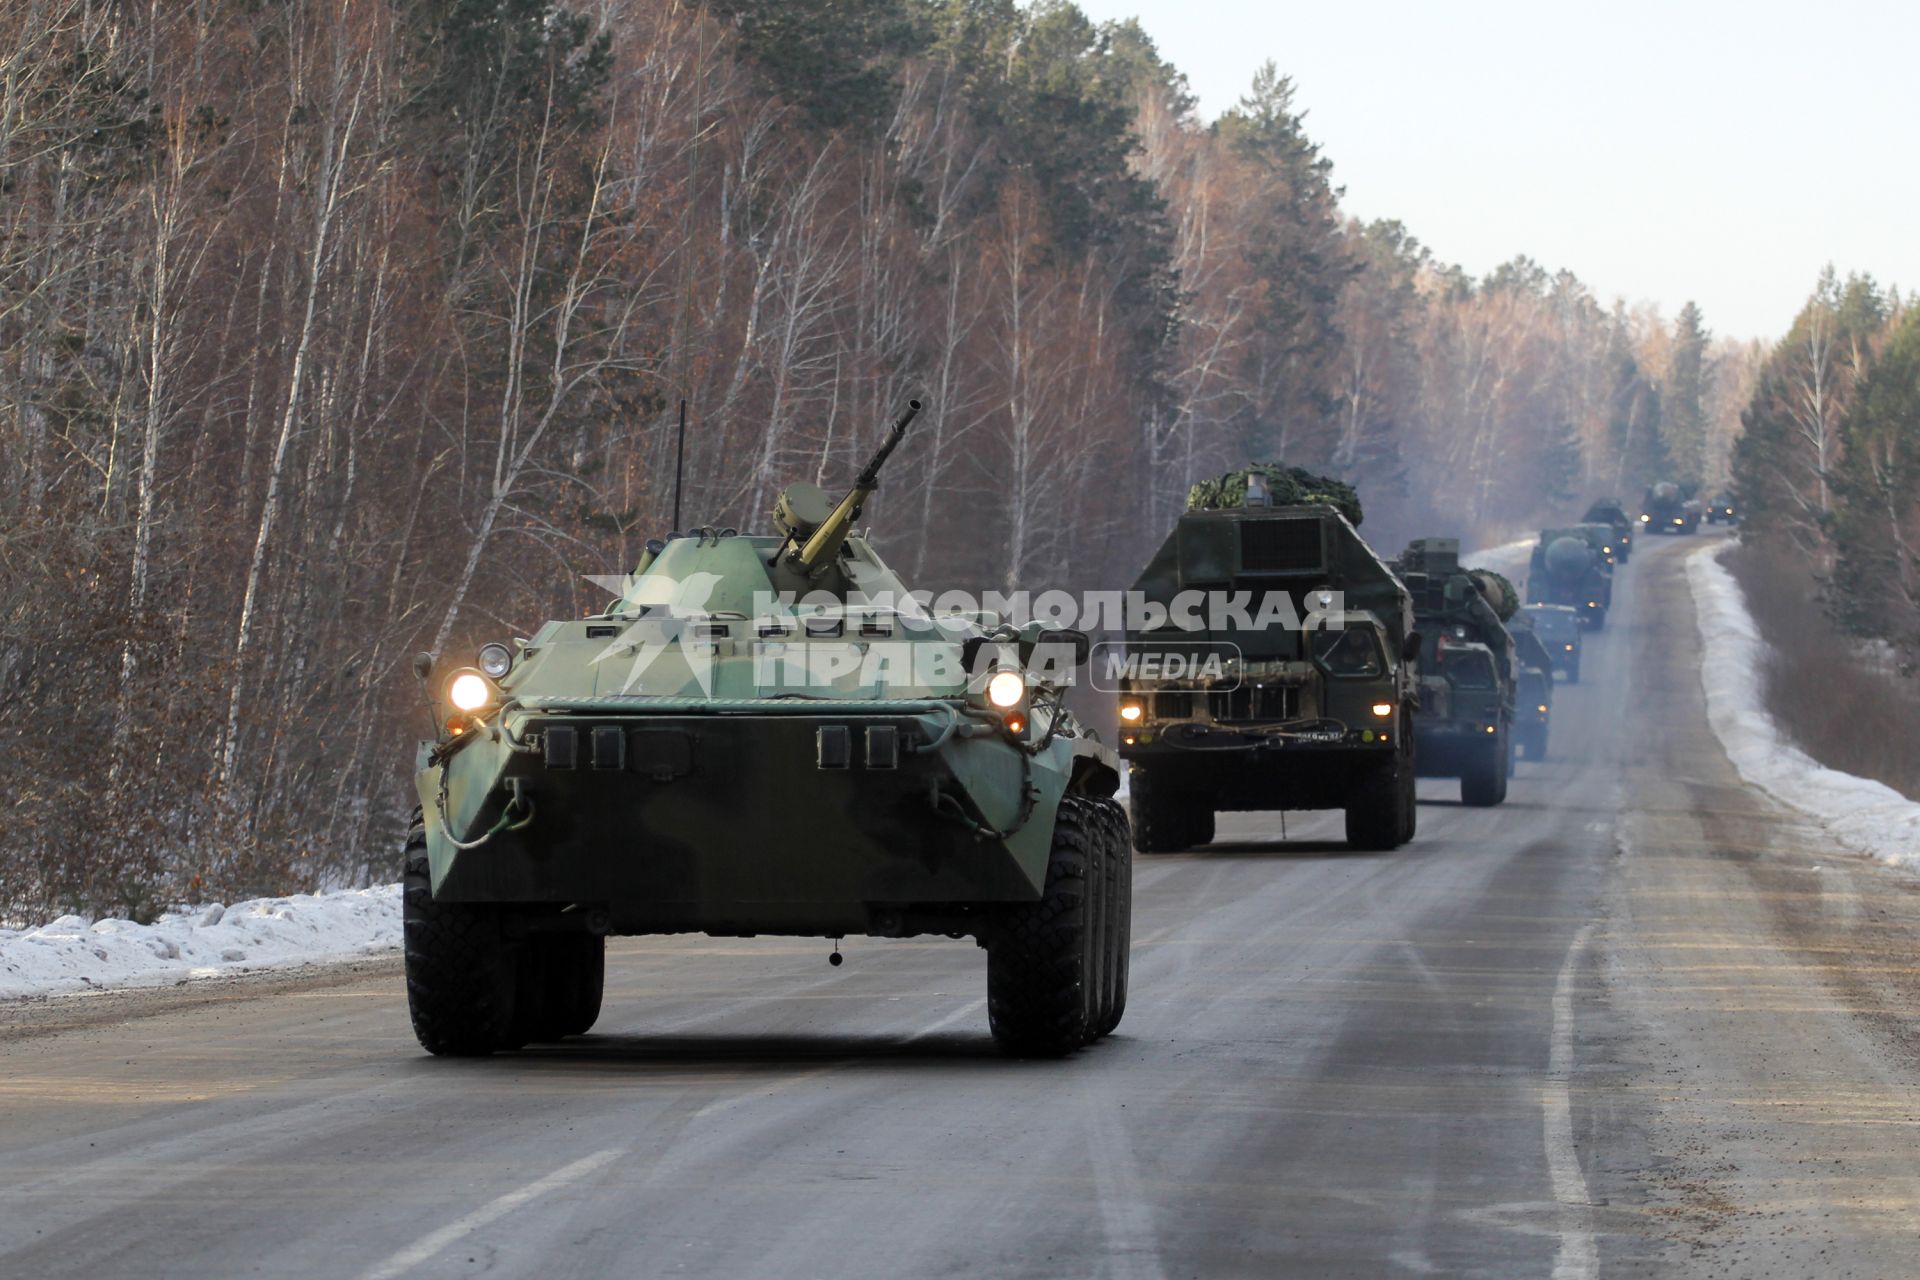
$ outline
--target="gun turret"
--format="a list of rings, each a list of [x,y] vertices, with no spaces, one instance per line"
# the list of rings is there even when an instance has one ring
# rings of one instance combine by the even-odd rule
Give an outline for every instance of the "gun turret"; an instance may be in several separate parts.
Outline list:
[[[783,493],[777,516],[788,538],[781,554],[788,568],[810,578],[834,563],[866,500],[877,488],[879,470],[902,440],[908,426],[922,407],[919,399],[910,400],[906,411],[894,422],[888,436],[858,475],[848,494],[822,518],[811,520],[803,502],[790,502]]]

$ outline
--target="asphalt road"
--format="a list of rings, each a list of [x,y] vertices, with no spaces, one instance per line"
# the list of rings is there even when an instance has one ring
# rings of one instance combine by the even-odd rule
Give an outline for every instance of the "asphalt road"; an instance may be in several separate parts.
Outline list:
[[[1738,784],[1703,720],[1694,622],[1679,561],[1695,539],[1651,544],[1625,569],[1611,626],[1589,646],[1583,685],[1558,689],[1552,759],[1524,766],[1503,808],[1461,809],[1453,782],[1425,781],[1418,842],[1392,855],[1348,854],[1329,815],[1226,817],[1211,848],[1138,862],[1132,1006],[1117,1036],[1063,1063],[1007,1062],[985,1035],[983,953],[961,943],[854,941],[836,970],[823,944],[652,938],[613,945],[606,1015],[591,1038],[482,1061],[433,1061],[413,1045],[395,967],[39,1005],[0,1016],[0,1276],[998,1276],[1913,1276],[1920,1219],[1920,1036],[1920,895],[1914,882],[1823,847],[1818,835]]]

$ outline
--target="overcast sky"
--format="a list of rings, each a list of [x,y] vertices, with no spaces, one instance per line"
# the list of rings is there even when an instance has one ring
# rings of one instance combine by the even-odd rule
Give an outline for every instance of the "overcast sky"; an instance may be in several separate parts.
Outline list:
[[[1518,0],[1378,0],[1369,4],[1276,3],[1269,0],[1077,0],[1095,20],[1139,16],[1164,56],[1186,73],[1208,119],[1234,103],[1267,57],[1295,79],[1310,135],[1322,144],[1353,215],[1398,218],[1439,257],[1478,274],[1518,253],[1576,272],[1603,299],[1653,300],[1670,317],[1688,298],[1698,301],[1716,335],[1775,338],[1787,327],[1827,261],[1909,289],[1920,284],[1920,4],[1848,0],[1812,5],[1766,0],[1609,0],[1605,4]]]

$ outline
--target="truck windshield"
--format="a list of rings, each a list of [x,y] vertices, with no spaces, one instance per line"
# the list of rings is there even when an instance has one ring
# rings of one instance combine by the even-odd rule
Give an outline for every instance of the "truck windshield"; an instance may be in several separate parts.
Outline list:
[[[1495,687],[1494,671],[1491,656],[1483,652],[1449,653],[1446,658],[1446,671],[1453,684],[1458,688],[1469,689],[1491,689]]]
[[[1378,677],[1384,669],[1377,640],[1372,629],[1362,627],[1337,630],[1321,630],[1313,633],[1312,644],[1315,659],[1332,675],[1338,677]]]
[[[1546,611],[1530,612],[1529,616],[1532,620],[1537,633],[1549,636],[1565,635],[1572,630],[1574,624],[1563,615]]]

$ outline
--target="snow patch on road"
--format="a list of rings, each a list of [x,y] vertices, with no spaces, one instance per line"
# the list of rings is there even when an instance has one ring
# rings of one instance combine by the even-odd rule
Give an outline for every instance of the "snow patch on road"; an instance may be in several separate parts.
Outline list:
[[[170,985],[194,978],[360,958],[397,950],[401,940],[401,894],[397,885],[202,906],[168,913],[149,926],[114,918],[91,921],[71,914],[31,930],[0,929],[0,1000],[112,988]]]
[[[1741,587],[1719,560],[1733,541],[1690,553],[1686,567],[1702,643],[1702,673],[1710,723],[1742,779],[1821,822],[1843,844],[1855,851],[1914,870],[1920,870],[1920,805],[1882,783],[1824,767],[1787,740],[1765,707],[1762,662],[1765,646],[1748,611]]]

